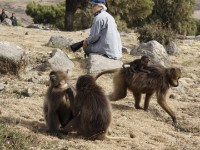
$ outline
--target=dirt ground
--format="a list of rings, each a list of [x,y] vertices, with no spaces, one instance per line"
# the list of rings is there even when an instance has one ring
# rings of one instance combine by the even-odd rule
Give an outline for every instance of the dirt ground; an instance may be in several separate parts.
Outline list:
[[[169,95],[173,95],[172,98],[168,98],[167,102],[177,115],[179,126],[179,131],[175,130],[170,117],[157,103],[155,97],[152,98],[148,112],[134,109],[134,100],[131,93],[125,98],[116,102],[112,102],[113,115],[113,119],[111,127],[111,136],[117,137],[119,136],[130,137],[130,133],[136,137],[129,141],[117,140],[105,141],[87,141],[73,136],[67,135],[64,139],[60,139],[47,135],[44,121],[42,111],[44,96],[47,86],[43,83],[48,80],[49,70],[40,71],[36,68],[41,65],[45,57],[47,57],[53,48],[45,46],[52,35],[60,35],[72,38],[77,41],[87,37],[89,33],[80,31],[74,32],[51,31],[18,27],[8,27],[0,25],[0,41],[6,41],[15,43],[22,47],[26,52],[29,58],[29,64],[27,68],[27,73],[18,78],[10,75],[0,75],[0,83],[4,83],[7,87],[2,91],[0,91],[0,111],[1,109],[0,120],[2,123],[11,125],[21,132],[30,135],[35,135],[42,143],[31,149],[42,149],[44,143],[55,145],[50,149],[58,149],[105,150],[121,150],[133,149],[144,150],[149,149],[182,150],[191,149],[195,150],[200,149],[200,58],[200,41],[184,40],[176,42],[181,50],[178,54],[168,57],[174,66],[178,66],[182,69],[183,75],[180,81],[180,86],[169,91]],[[82,52],[73,53],[66,49],[66,52],[71,60],[74,62],[75,66],[71,74],[71,82],[75,83],[78,76],[88,73],[85,67],[85,60]],[[122,35],[122,41],[124,46],[130,49],[134,46],[138,44],[136,33],[131,33]],[[112,91],[112,75],[105,75],[98,79],[98,82],[103,88],[107,94]],[[127,54],[123,54],[122,62],[130,61],[134,58],[138,58],[138,56],[131,56]],[[25,97],[20,93],[25,89],[30,89],[33,94],[29,97]],[[24,34],[28,31],[28,35]]]

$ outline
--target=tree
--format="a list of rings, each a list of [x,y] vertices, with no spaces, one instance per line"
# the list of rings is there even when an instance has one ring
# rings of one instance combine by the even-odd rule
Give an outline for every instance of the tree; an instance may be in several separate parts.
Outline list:
[[[74,16],[78,8],[83,9],[85,9],[88,4],[88,1],[86,0],[66,0],[65,5],[66,10],[65,11],[65,30],[67,31],[71,31],[73,30]]]
[[[113,15],[116,17],[119,16],[120,18],[120,20],[125,21],[129,27],[131,27],[137,24],[137,22],[139,22],[143,20],[151,14],[153,9],[154,4],[153,0],[131,0],[133,1],[127,0],[109,0],[108,2],[107,0],[108,11]]]
[[[186,35],[190,34],[194,34],[196,31],[196,26],[195,21],[192,17],[193,12],[194,10],[195,0],[154,0],[155,5],[152,14],[148,19],[150,23],[154,22],[158,19],[161,23],[162,21],[163,28],[171,28],[177,33],[182,34],[186,34]]]
[[[87,0],[66,0],[65,2],[57,5],[41,5],[34,2],[28,4],[27,7],[26,14],[32,16],[35,23],[47,23],[47,22],[67,31],[71,31],[75,29],[78,30],[90,27],[92,18],[92,14],[91,7]],[[127,26],[131,27],[139,21],[144,20],[147,16],[151,14],[154,5],[153,0],[136,0],[132,1],[128,0],[111,0],[107,1],[108,12],[112,14],[116,20],[117,23],[119,27],[120,28],[124,30]]]

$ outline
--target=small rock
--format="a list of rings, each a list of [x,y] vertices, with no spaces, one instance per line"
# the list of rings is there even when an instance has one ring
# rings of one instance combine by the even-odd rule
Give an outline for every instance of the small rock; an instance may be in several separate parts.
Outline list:
[[[132,133],[130,133],[130,138],[135,138],[136,136]]]
[[[39,121],[44,121],[44,118],[40,118]]]
[[[175,95],[173,94],[172,94],[168,97],[171,99],[175,99]]]
[[[130,50],[128,48],[124,47],[122,49],[123,54],[124,53],[129,54],[130,52]]]
[[[27,89],[25,89],[23,93],[24,96],[29,97],[33,95],[33,91],[29,88]]]
[[[38,83],[38,80],[34,77],[29,78],[27,81],[30,82],[34,83]]]
[[[0,91],[1,91],[5,89],[5,85],[2,83],[0,83]]]

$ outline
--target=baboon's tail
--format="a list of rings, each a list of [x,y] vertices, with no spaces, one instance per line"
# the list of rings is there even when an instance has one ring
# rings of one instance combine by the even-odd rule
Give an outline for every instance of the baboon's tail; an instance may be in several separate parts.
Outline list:
[[[97,80],[101,75],[109,73],[114,73],[120,70],[120,68],[116,69],[113,69],[104,71],[96,75],[95,79]]]

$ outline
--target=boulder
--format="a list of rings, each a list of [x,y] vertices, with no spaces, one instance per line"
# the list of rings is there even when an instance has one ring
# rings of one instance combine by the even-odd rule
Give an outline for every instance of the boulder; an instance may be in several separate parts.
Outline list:
[[[25,71],[25,70],[27,63],[27,57],[24,50],[20,47],[17,45],[13,43],[10,43],[5,41],[1,41],[0,44],[0,72],[5,74],[6,73],[14,74],[15,75],[19,75],[21,71]]]
[[[166,50],[168,54],[172,55],[178,53],[180,50],[176,44],[175,42],[171,41],[167,46]]]
[[[52,47],[65,48],[69,48],[70,45],[76,42],[73,41],[73,39],[64,37],[59,35],[55,35],[51,36],[51,37],[47,45]]]
[[[3,25],[12,26],[12,22],[9,18],[5,18],[2,22]]]
[[[51,67],[51,69],[56,71],[57,70],[67,71],[68,70],[72,70],[72,69],[74,66],[74,64],[69,58],[62,50],[58,49],[54,49],[52,52],[52,58],[48,59],[47,64],[47,65]]]
[[[196,40],[200,40],[200,35],[199,35],[195,37]]]
[[[154,40],[152,41],[150,41],[146,43],[143,43],[138,46],[133,48],[130,53],[132,55],[141,55],[139,56],[145,55],[149,57],[152,64],[157,64],[161,65],[165,67],[169,67],[170,66],[170,62],[168,56],[168,55],[165,49],[161,44]]]
[[[89,74],[90,73],[99,73],[106,70],[120,68],[122,67],[123,62],[119,60],[116,60],[108,58],[105,57],[97,54],[90,54],[88,60],[87,66]]]
[[[32,25],[28,25],[27,28],[32,28],[39,29],[43,29],[43,25],[39,24],[30,24]]]

